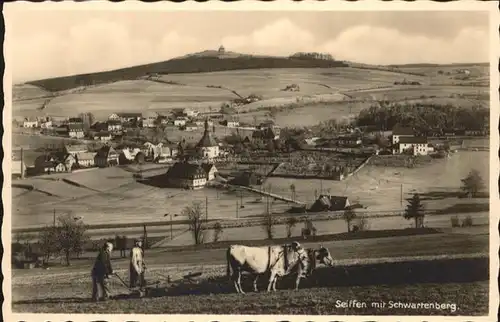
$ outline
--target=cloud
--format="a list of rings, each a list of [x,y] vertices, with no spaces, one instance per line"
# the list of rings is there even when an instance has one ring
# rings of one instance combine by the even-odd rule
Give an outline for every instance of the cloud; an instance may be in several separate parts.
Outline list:
[[[312,33],[297,26],[288,19],[281,19],[256,30],[249,35],[229,36],[222,39],[224,46],[232,51],[269,55],[289,55],[294,52],[304,50],[304,48],[311,48],[315,46],[315,38]]]
[[[105,20],[93,19],[83,24],[76,25],[70,28],[66,35],[59,35],[48,33],[39,33],[21,38],[13,39],[13,81],[18,82],[41,78],[92,72],[119,68],[165,60],[199,49],[198,44],[194,38],[186,36],[182,36],[176,31],[167,32],[161,39],[153,40],[133,37],[124,25]]]
[[[338,59],[347,60],[371,64],[433,63],[478,62],[488,61],[489,54],[488,39],[488,31],[477,28],[464,28],[453,38],[447,40],[442,38],[411,34],[404,34],[394,29],[381,27],[372,27],[364,25],[350,28],[340,33],[335,39],[326,42],[320,49],[330,53]]]
[[[466,27],[456,31],[455,37],[444,38],[430,34],[426,35],[404,33],[395,28],[362,24],[347,27],[343,30],[329,32],[331,38],[325,38],[325,31],[320,34],[317,30],[304,28],[287,18],[281,18],[255,28],[247,33],[231,34],[230,28],[219,38],[228,51],[266,55],[288,55],[300,51],[315,51],[329,53],[338,59],[375,64],[478,62],[489,60],[488,31],[477,27]],[[53,32],[49,30],[22,34],[10,39],[12,47],[13,78],[14,82],[114,69],[160,61],[194,52],[212,48],[220,44],[214,44],[215,39],[198,38],[191,36],[187,30],[167,29],[163,35],[159,33],[135,32],[129,28],[138,28],[127,24],[126,20],[121,21],[101,18],[94,18],[67,28],[60,28]]]

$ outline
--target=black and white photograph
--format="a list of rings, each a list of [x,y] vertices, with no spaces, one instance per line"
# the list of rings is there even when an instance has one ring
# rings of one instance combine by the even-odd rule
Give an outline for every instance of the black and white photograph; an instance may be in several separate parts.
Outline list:
[[[498,212],[498,157],[498,18],[497,3],[480,2],[398,5],[382,2],[363,7],[355,3],[290,3],[165,4],[111,3],[36,4],[18,3],[5,5],[5,72],[3,224],[4,317],[10,321],[88,321],[104,315],[107,321],[166,321],[176,314],[181,321],[254,319],[325,321],[334,319],[402,317],[439,321],[445,316],[477,321],[492,321],[498,309]]]

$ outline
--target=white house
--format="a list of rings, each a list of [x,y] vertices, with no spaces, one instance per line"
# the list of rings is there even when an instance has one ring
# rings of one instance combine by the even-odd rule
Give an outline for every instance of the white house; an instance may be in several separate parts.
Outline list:
[[[151,128],[156,127],[156,121],[158,118],[158,113],[154,112],[146,112],[143,116],[142,122],[142,126],[146,128]]]
[[[398,142],[399,148],[399,153],[403,153],[410,150],[413,155],[428,155],[431,150],[429,146],[427,137],[401,137]]]
[[[94,140],[100,141],[103,142],[108,142],[112,140],[112,136],[109,132],[103,131],[101,132],[99,132],[94,135]]]
[[[241,124],[237,121],[227,121],[227,127],[231,128],[235,128],[239,126]]]
[[[121,131],[122,129],[122,125],[120,121],[118,120],[109,120],[107,123],[107,131],[112,132]]]
[[[80,167],[93,167],[95,164],[95,157],[97,153],[95,152],[79,152],[81,153],[77,153],[75,159],[77,160],[76,161]]]
[[[183,114],[189,117],[195,117],[199,115],[199,112],[195,110],[192,110],[187,108],[183,110]]]
[[[218,171],[214,164],[208,163],[203,163],[201,165],[207,175],[207,181],[210,181],[215,179],[215,175]]]
[[[47,121],[43,122],[40,125],[40,127],[43,129],[49,129],[53,127],[52,121],[50,120]]]
[[[108,117],[108,120],[120,121],[120,116],[119,118],[118,114],[114,113],[112,114]]]
[[[85,137],[84,136],[83,124],[70,124],[66,127],[68,128],[68,134],[70,136],[68,137],[80,139]]]
[[[185,127],[185,131],[194,131],[198,130],[198,126],[194,123],[191,122],[187,123],[186,123]]]
[[[38,127],[38,121],[36,120],[29,119],[25,119],[23,123],[23,127],[26,128],[34,128]]]
[[[188,120],[186,119],[188,118],[183,117],[179,117],[174,120],[174,125],[179,127],[181,126],[185,126]]]
[[[203,127],[205,123],[206,122],[202,120],[198,120],[194,123],[199,127]],[[209,120],[208,121],[208,126],[211,127],[214,125],[213,121]]]

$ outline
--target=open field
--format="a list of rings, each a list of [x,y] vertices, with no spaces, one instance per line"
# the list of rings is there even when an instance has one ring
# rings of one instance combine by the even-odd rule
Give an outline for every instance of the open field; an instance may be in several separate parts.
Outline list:
[[[243,202],[245,209],[238,208],[238,216],[245,217],[265,212],[265,203],[255,203],[257,195],[247,192],[231,192],[209,188],[191,191],[169,188],[160,188],[136,182],[132,173],[119,168],[105,168],[70,174],[56,174],[46,178],[30,178],[19,182],[32,185],[39,191],[30,191],[22,194],[17,188],[16,197],[13,197],[13,228],[44,226],[52,222],[54,208],[57,214],[70,213],[76,216],[83,216],[86,224],[161,221],[165,213],[180,214],[182,210],[193,201],[201,202],[204,210],[207,199],[209,218],[236,218],[236,204]],[[287,209],[286,202],[274,202],[273,210],[282,212]],[[80,187],[70,184],[69,182],[78,183]],[[58,178],[62,180],[53,180]]]
[[[299,108],[292,111],[297,115],[317,115],[313,124],[326,118],[340,118],[368,106],[373,99],[388,98],[392,100],[419,99],[425,96],[427,101],[439,100],[454,103],[474,105],[476,101],[484,103],[487,97],[483,92],[487,91],[487,87],[455,86],[428,86],[429,76],[410,76],[406,74],[388,71],[343,67],[333,68],[267,69],[223,71],[219,72],[174,74],[160,76],[160,82],[142,79],[126,80],[89,87],[82,91],[57,96],[42,110],[37,110],[46,99],[14,102],[14,116],[39,116],[43,115],[72,116],[81,112],[91,112],[99,119],[103,119],[115,111],[118,103],[122,112],[142,111],[146,110],[167,113],[173,108],[195,108],[202,111],[219,110],[220,104],[239,97],[234,92],[244,97],[253,94],[261,95],[263,99],[240,108],[239,110],[252,113],[238,115],[242,121],[251,122],[254,115],[263,118],[266,112],[256,110],[263,107],[280,106],[290,104],[307,104],[304,111]],[[277,114],[277,123],[284,125],[300,125],[291,119],[291,111],[285,110]],[[395,81],[405,80],[417,81],[425,86],[393,86]],[[25,97],[31,93],[34,98],[39,97],[39,92],[29,91],[20,86],[13,89],[20,92],[16,94]],[[481,98],[477,100],[473,98],[460,98],[459,94],[476,93],[481,90]],[[299,92],[281,91],[293,82],[301,87]],[[343,96],[344,92],[350,96]]]
[[[302,290],[295,292],[284,290],[274,293],[247,294],[244,298],[255,297],[254,305],[247,306],[240,302],[241,295],[232,294],[232,287],[225,276],[225,253],[222,249],[188,250],[170,251],[161,249],[148,251],[148,264],[147,279],[151,282],[170,274],[174,280],[189,272],[203,271],[203,280],[199,286],[183,285],[155,293],[158,298],[136,299],[125,297],[126,291],[114,278],[110,281],[111,292],[119,297],[107,303],[106,309],[125,312],[172,313],[266,313],[343,314],[332,305],[337,299],[361,297],[366,300],[435,301],[442,303],[457,303],[457,312],[424,311],[428,314],[486,314],[488,287],[488,260],[479,256],[488,250],[488,237],[484,235],[447,234],[437,234],[326,242],[322,244],[329,249],[335,261],[334,268],[320,268],[313,277],[322,283],[314,284],[313,279],[305,282]],[[88,302],[90,291],[88,268],[94,258],[76,260],[70,268],[57,267],[48,271],[42,270],[14,270],[13,275],[13,310],[24,312],[58,312],[64,308],[73,312],[104,312],[104,306]],[[114,269],[122,276],[126,276],[127,259],[113,259]],[[204,303],[209,299],[216,299],[225,305],[217,306],[213,303],[184,306],[178,306],[176,301]],[[358,314],[384,314],[379,310],[362,310]],[[293,300],[304,296],[311,300],[299,305]],[[285,279],[278,284],[278,288],[289,288],[289,281]],[[304,247],[316,247],[317,243],[303,242]],[[249,281],[245,277],[244,284],[247,290]],[[273,306],[264,305],[271,299]],[[190,308],[178,312],[179,307]],[[184,295],[187,291],[192,295]]]
[[[76,216],[83,216],[86,224],[93,224],[119,222],[160,221],[167,212],[177,214],[187,205],[185,200],[198,201],[204,206],[208,199],[208,218],[237,218],[236,204],[242,201],[245,208],[238,208],[238,217],[243,218],[264,213],[266,204],[256,202],[257,196],[248,192],[238,193],[208,188],[192,191],[157,187],[135,182],[131,173],[119,168],[106,168],[71,174],[57,174],[46,177],[25,179],[21,183],[33,185],[39,191],[29,191],[23,192],[17,187],[13,199],[13,228],[34,227],[51,223],[54,209],[59,214],[70,212]],[[358,173],[341,182],[328,180],[268,178],[265,185],[274,193],[291,197],[290,184],[294,182],[298,200],[310,203],[314,200],[314,191],[333,194],[348,196],[351,202],[358,202],[370,211],[401,210],[401,184],[403,184],[403,198],[408,198],[414,191],[423,194],[425,206],[429,209],[445,209],[458,204],[471,203],[487,203],[487,199],[470,201],[466,199],[458,199],[454,194],[460,187],[460,180],[473,168],[480,170],[484,178],[488,178],[488,152],[461,152],[453,155],[451,159],[436,160],[423,168],[402,168],[394,169],[367,165]],[[286,203],[275,201],[272,206],[272,210],[277,213],[285,211],[288,207]],[[70,184],[69,182],[79,183],[80,187]]]
[[[461,179],[467,175],[472,168],[477,169],[486,181],[489,176],[489,152],[475,152],[461,151],[456,153],[449,159],[439,159],[424,167],[414,168],[392,168],[367,165],[356,174],[342,181],[307,179],[270,178],[266,179],[266,185],[271,185],[272,193],[287,195],[291,195],[290,184],[295,183],[297,199],[306,202],[313,202],[315,189],[319,195],[322,189],[323,193],[346,196],[353,202],[359,202],[370,210],[401,209],[401,185],[403,185],[403,199],[408,198],[413,192],[428,193],[436,191],[457,191],[461,185]],[[424,202],[429,208],[444,207],[444,202],[451,202],[448,200],[438,199]],[[455,203],[459,200],[455,197],[450,201]]]

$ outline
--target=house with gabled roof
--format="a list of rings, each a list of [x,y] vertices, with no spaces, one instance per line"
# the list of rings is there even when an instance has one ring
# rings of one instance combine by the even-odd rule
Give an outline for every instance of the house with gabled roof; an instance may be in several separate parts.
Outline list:
[[[88,148],[86,145],[82,144],[77,144],[79,145],[65,145],[64,148],[64,152],[68,154],[70,154],[74,156],[78,153],[88,152]]]
[[[97,153],[94,159],[95,160],[95,164],[99,167],[106,167],[119,165],[119,155],[113,147],[106,145],[97,151]]]
[[[413,137],[415,136],[415,132],[413,128],[405,127],[399,126],[401,125],[397,125],[393,128],[392,133],[392,144],[394,145],[398,143],[400,138],[403,137]]]
[[[68,136],[72,138],[76,138],[79,139],[84,138],[84,130],[83,123],[71,123],[67,125]]]
[[[398,143],[399,151],[400,155],[402,153],[409,152],[413,155],[428,155],[434,149],[429,145],[427,137],[401,137]]]
[[[313,212],[330,211],[339,211],[348,209],[351,205],[348,199],[348,197],[342,196],[324,195],[320,195],[316,201],[313,204],[309,210]]]
[[[166,173],[165,176],[166,183],[168,186],[187,189],[198,189],[202,188],[206,185],[207,181],[207,175],[204,169],[198,164],[194,164],[186,162],[177,162],[170,167]]]
[[[215,179],[215,176],[218,171],[214,164],[212,163],[202,163],[201,166],[205,172],[206,174],[207,181],[210,181]]]

